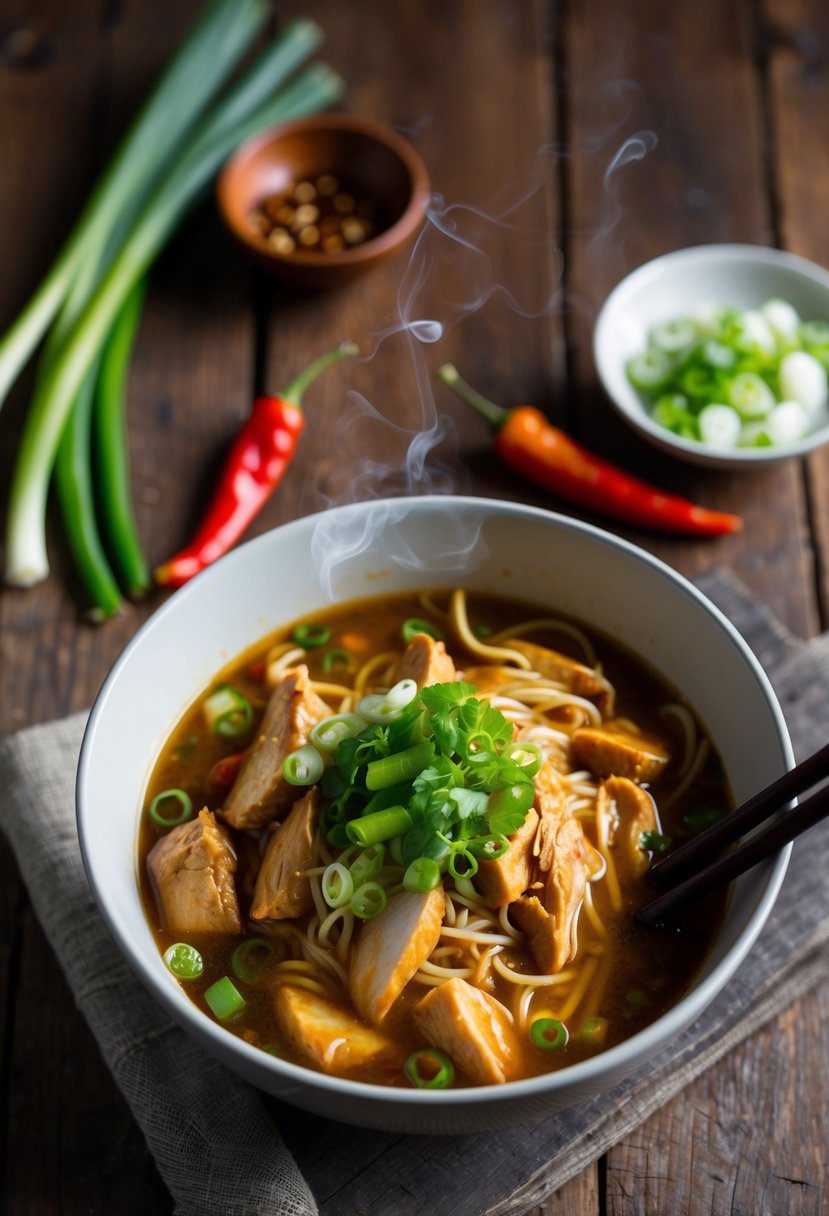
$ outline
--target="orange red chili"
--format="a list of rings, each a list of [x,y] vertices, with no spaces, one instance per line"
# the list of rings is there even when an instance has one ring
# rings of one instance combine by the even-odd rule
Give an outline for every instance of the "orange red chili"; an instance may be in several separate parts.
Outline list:
[[[702,536],[722,535],[739,530],[744,524],[739,516],[702,507],[684,498],[661,490],[635,477],[575,442],[565,433],[551,425],[542,412],[529,405],[506,410],[485,398],[462,379],[452,364],[446,364],[436,373],[444,383],[487,418],[496,430],[495,449],[505,463],[545,489],[564,499],[621,521],[658,530]]]
[[[250,416],[234,440],[210,503],[193,539],[187,546],[155,570],[154,577],[159,585],[179,587],[229,550],[238,539],[276,488],[292,459],[305,424],[301,404],[302,394],[314,378],[334,362],[357,354],[357,347],[352,343],[344,343],[315,360],[278,396],[262,395],[256,399]]]

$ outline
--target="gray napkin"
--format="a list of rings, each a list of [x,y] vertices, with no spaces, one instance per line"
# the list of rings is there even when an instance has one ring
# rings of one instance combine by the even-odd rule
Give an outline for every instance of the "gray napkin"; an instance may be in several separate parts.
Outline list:
[[[85,717],[80,716],[20,733],[0,745],[0,825],[9,837],[37,913],[105,1059],[141,1127],[179,1213],[203,1216],[302,1216],[319,1211],[325,1216],[351,1216],[357,1211],[379,1216],[480,1216],[524,1212],[564,1184],[735,1045],[829,974],[829,918],[820,919],[829,865],[829,823],[820,825],[795,846],[791,867],[773,915],[746,962],[706,1015],[646,1066],[607,1094],[533,1126],[487,1136],[412,1138],[347,1128],[266,1100],[203,1052],[156,1007],[119,955],[113,959],[110,937],[93,903],[80,860],[74,817],[74,774]],[[829,637],[803,643],[792,638],[729,577],[709,574],[699,584],[743,633],[775,684],[800,760],[827,741],[826,690],[829,685]]]

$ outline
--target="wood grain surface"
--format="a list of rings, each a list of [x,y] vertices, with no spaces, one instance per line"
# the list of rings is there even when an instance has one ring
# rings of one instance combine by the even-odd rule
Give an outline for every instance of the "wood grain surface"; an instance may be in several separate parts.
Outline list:
[[[691,576],[711,567],[729,567],[797,636],[814,636],[829,621],[829,459],[825,453],[753,474],[716,474],[681,464],[638,441],[613,415],[597,386],[589,344],[597,308],[622,275],[653,256],[689,244],[725,241],[776,244],[829,265],[829,11],[823,0],[700,0],[689,6],[646,0],[354,0],[310,0],[278,9],[273,26],[298,9],[317,18],[327,35],[322,54],[348,80],[348,108],[395,125],[416,142],[432,174],[434,216],[410,261],[397,259],[337,294],[301,297],[255,275],[226,237],[209,200],[183,227],[155,269],[130,376],[129,423],[138,522],[151,562],[169,555],[191,530],[223,452],[259,388],[276,389],[315,354],[348,336],[359,340],[366,358],[331,371],[307,395],[309,426],[296,463],[250,533],[353,498],[448,489],[563,507],[496,464],[484,422],[432,383],[433,368],[449,359],[504,406],[532,400],[583,441],[653,481],[745,517],[744,532],[717,542],[677,541],[603,522]],[[704,1212],[808,1216],[826,1211],[826,1096],[810,1063],[828,1053],[827,986],[809,995],[735,1051],[539,1208],[531,1216]],[[0,326],[10,321],[49,263],[113,142],[200,6],[197,0],[4,0],[0,7],[0,242]],[[13,1216],[46,1213],[167,1214],[171,1203],[130,1115],[76,1010],[3,842],[0,846],[0,1109],[2,1113],[0,1208]],[[156,595],[100,628],[84,623],[56,517],[50,519],[51,578],[28,592],[6,589],[0,596],[0,735],[89,705],[118,652],[163,597]],[[0,413],[0,485],[5,493],[32,382],[28,372]],[[411,322],[436,321],[443,337],[433,346],[414,340]]]

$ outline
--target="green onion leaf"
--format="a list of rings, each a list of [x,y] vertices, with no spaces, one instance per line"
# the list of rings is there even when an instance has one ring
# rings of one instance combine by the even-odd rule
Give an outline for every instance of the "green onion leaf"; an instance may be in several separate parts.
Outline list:
[[[154,797],[150,804],[148,813],[153,822],[163,828],[171,828],[187,822],[192,816],[193,812],[192,800],[186,792],[177,788],[172,788],[161,792]],[[174,804],[178,808],[176,813],[169,804]],[[163,809],[167,806],[167,812]]]
[[[349,864],[348,868],[356,888],[376,875],[382,866],[385,856],[385,846],[381,841],[362,850]]]
[[[684,815],[683,820],[687,827],[694,831],[702,831],[716,823],[722,816],[720,811],[714,807],[702,806]]]
[[[601,1047],[605,1042],[609,1027],[608,1020],[602,1017],[595,1016],[587,1019],[582,1028],[581,1037],[584,1044],[589,1047]]]
[[[412,1053],[405,1062],[404,1071],[407,1077],[414,1086],[421,1089],[444,1089],[450,1087],[454,1079],[454,1066],[449,1057],[437,1049],[427,1048]]]
[[[655,830],[649,830],[641,833],[639,840],[639,848],[644,851],[655,853],[664,853],[669,847],[671,842],[671,838]]]
[[[340,742],[344,739],[353,737],[365,728],[365,720],[354,713],[341,713],[326,718],[313,727],[310,733],[310,741],[321,752],[325,754],[332,754],[336,752]]]
[[[365,779],[367,789],[375,791],[406,781],[412,780],[428,767],[435,755],[434,744],[428,739],[420,743],[395,754],[383,757],[368,764]]]
[[[226,1021],[236,1016],[244,1009],[246,1002],[229,977],[224,976],[208,988],[204,994],[205,1000],[215,1017],[220,1021]]]
[[[202,956],[194,947],[186,943],[180,942],[169,946],[163,955],[163,959],[170,972],[177,978],[181,980],[188,980],[197,978],[202,974],[204,967]]]

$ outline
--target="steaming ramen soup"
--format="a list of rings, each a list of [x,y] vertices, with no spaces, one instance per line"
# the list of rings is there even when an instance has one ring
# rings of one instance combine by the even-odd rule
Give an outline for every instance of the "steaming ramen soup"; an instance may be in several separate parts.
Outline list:
[[[618,1043],[658,1018],[687,992],[720,924],[724,898],[711,898],[665,931],[638,928],[633,912],[651,897],[646,874],[655,857],[727,812],[730,804],[719,759],[689,707],[646,666],[606,638],[517,602],[459,591],[359,600],[284,628],[228,666],[183,717],[155,767],[144,808],[140,841],[143,903],[168,967],[194,1002],[229,1031],[267,1052],[325,1073],[388,1086],[439,1088],[502,1083],[570,1065]]]

